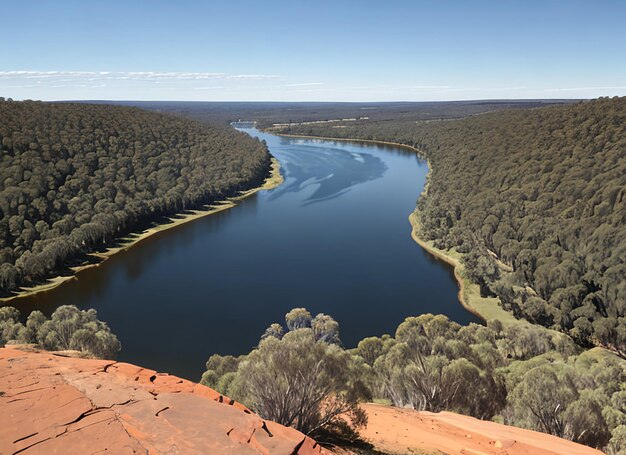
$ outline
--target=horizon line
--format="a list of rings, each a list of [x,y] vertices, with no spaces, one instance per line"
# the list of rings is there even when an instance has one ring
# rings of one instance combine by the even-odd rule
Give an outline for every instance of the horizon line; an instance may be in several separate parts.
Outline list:
[[[612,96],[607,95],[598,97],[582,98],[578,97],[574,98],[561,97],[555,98],[466,98],[443,100],[386,100],[368,101],[326,100],[322,101],[316,100],[276,101],[278,100],[196,100],[174,99],[148,99],[144,100],[138,99],[64,99],[46,100],[27,98],[18,99],[10,97],[3,97],[6,100],[10,99],[14,101],[30,101],[50,103],[68,103],[75,102],[79,103],[94,102],[98,103],[115,102],[120,102],[137,103],[141,102],[198,103],[264,103],[287,104],[298,104],[302,103],[321,104],[339,103],[348,104],[370,104],[413,103],[443,103],[466,102],[507,102],[516,101],[521,102],[544,101],[587,101],[602,98],[621,98],[625,96],[614,95]]]

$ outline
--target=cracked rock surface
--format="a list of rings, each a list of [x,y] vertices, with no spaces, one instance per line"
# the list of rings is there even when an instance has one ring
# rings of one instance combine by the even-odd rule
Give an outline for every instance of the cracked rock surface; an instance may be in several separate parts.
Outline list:
[[[296,430],[262,419],[240,404],[207,387],[176,377],[124,363],[71,357],[17,346],[0,347],[0,454],[136,454],[325,454],[329,454],[312,440]]]

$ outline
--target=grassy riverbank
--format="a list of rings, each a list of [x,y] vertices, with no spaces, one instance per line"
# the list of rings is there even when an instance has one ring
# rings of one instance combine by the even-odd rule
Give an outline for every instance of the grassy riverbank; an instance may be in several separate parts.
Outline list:
[[[157,224],[139,233],[135,233],[119,239],[117,246],[108,248],[103,252],[96,252],[88,254],[96,261],[70,268],[72,273],[68,275],[62,275],[49,279],[42,283],[31,287],[23,287],[12,296],[0,299],[0,303],[8,303],[24,297],[51,290],[69,281],[76,279],[78,273],[89,268],[97,267],[110,257],[119,252],[127,250],[141,241],[158,233],[224,210],[234,207],[241,201],[262,190],[269,190],[275,188],[284,181],[280,171],[280,163],[276,158],[272,158],[270,175],[261,186],[242,192],[236,196],[208,205],[206,209],[198,210],[190,210],[167,219],[165,223]]]
[[[458,298],[462,306],[467,310],[487,322],[491,320],[499,319],[504,325],[525,322],[529,325],[529,322],[517,320],[513,315],[499,306],[498,299],[494,297],[482,297],[480,294],[480,289],[478,285],[465,278],[463,271],[464,267],[461,261],[461,254],[455,251],[442,250],[434,246],[434,242],[425,240],[420,237],[419,218],[418,212],[413,212],[409,217],[409,221],[412,227],[411,235],[415,242],[430,254],[439,260],[447,264],[453,268],[456,280],[459,287]]]
[[[490,297],[481,297],[478,285],[471,282],[462,275],[464,267],[460,260],[460,253],[453,251],[446,251],[436,248],[431,241],[427,241],[420,237],[419,222],[419,215],[417,211],[408,216],[412,227],[411,235],[415,242],[436,258],[452,267],[459,287],[458,299],[462,306],[468,311],[485,321],[497,319],[506,325],[517,323],[530,323],[518,320],[510,313],[504,310],[498,303],[498,299]],[[350,138],[338,138],[277,133],[268,128],[267,132],[285,137],[364,143],[396,146],[412,150],[420,156],[425,156],[419,149],[408,145],[395,142]],[[423,196],[427,193],[429,184],[428,176],[422,195]],[[428,160],[429,176],[431,165]]]
[[[420,236],[419,213],[416,209],[408,218],[412,228],[411,234],[414,241],[435,258],[453,267],[455,278],[459,287],[458,300],[465,309],[486,322],[497,320],[501,322],[504,327],[531,327],[548,332],[553,341],[569,336],[564,333],[535,324],[523,319],[518,319],[510,312],[501,307],[499,297],[485,297],[481,295],[479,285],[468,279],[464,274],[465,267],[461,261],[462,254],[453,250],[445,250],[435,247],[433,241],[427,241]],[[595,350],[605,351],[601,347]],[[503,273],[507,270],[503,266]]]
[[[432,256],[453,268],[455,278],[459,287],[458,298],[459,302],[465,309],[486,322],[498,319],[505,326],[526,326],[541,327],[522,319],[518,319],[511,313],[502,308],[498,297],[485,297],[481,296],[479,285],[472,282],[465,276],[464,267],[461,261],[462,254],[453,250],[443,250],[434,246],[434,242],[426,240],[420,234],[419,212],[417,210],[410,214],[409,219],[412,228],[411,233],[413,240]],[[424,157],[424,153],[416,148],[405,144],[389,141],[383,141],[352,138],[335,138],[331,137],[284,134],[270,130],[266,132],[284,137],[365,143],[396,146],[416,152],[420,157]],[[431,162],[427,160],[429,171],[424,189],[421,196],[427,195],[430,184],[430,176]],[[549,331],[553,338],[564,336],[561,332],[549,329],[544,329]],[[503,272],[508,272],[503,266]]]

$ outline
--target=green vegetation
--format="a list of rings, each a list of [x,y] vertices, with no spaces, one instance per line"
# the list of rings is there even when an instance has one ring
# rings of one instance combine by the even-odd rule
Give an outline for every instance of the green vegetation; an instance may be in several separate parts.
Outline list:
[[[420,149],[431,163],[428,191],[419,201],[415,224],[420,242],[462,264],[464,291],[468,300],[481,295],[507,309],[490,312],[487,326],[473,324],[463,327],[442,316],[425,315],[405,320],[393,335],[363,339],[355,349],[347,350],[341,344],[338,324],[332,317],[298,308],[286,314],[285,325],[273,324],[263,334],[257,348],[242,357],[211,355],[202,382],[244,403],[262,416],[311,434],[354,439],[366,419],[358,402],[371,399],[428,411],[448,410],[549,433],[618,454],[626,451],[626,372],[624,360],[600,348],[581,350],[598,344],[626,357],[626,99],[613,98],[539,109],[513,109],[484,114],[494,105],[453,104],[429,114],[423,106],[376,106],[368,120],[310,124],[293,124],[280,130],[286,133],[399,142]],[[0,101],[0,290],[3,294],[51,276],[129,232],[177,212],[193,209],[260,184],[269,171],[269,156],[263,143],[233,131],[135,108],[80,104]],[[48,319],[39,311],[32,312],[23,324],[15,307],[0,308],[0,343],[32,343],[49,350],[77,349],[93,357],[114,358],[121,344],[94,312],[63,305]],[[329,112],[311,105],[291,113],[299,121],[349,117],[363,106],[337,106]],[[234,111],[206,112],[195,105],[168,109],[200,119],[225,122]],[[261,126],[288,120],[273,106],[260,111]],[[549,331],[538,325],[559,330],[568,336]],[[253,119],[255,106],[246,111]]]
[[[544,432],[599,448],[607,447],[613,431],[618,436],[626,415],[621,399],[625,391],[626,371],[622,361],[611,355],[593,355],[590,351],[576,356],[577,346],[564,338],[556,345],[545,330],[528,326],[523,330],[514,326],[505,329],[496,321],[486,327],[475,324],[462,327],[443,316],[423,315],[408,319],[398,327],[395,337],[369,338],[362,341],[354,351],[372,366],[374,373],[372,384],[375,396],[388,399],[395,405],[433,411],[447,410]],[[623,450],[616,439],[610,443]]]
[[[85,254],[99,249],[126,234],[172,214],[196,208],[259,185],[270,172],[270,157],[263,143],[231,128],[217,128],[177,117],[126,107],[102,105],[4,101],[0,98],[0,295],[7,295],[21,286],[36,284],[85,259]]]
[[[623,360],[604,350],[598,348],[583,352],[570,338],[560,336],[555,343],[546,329],[530,325],[504,327],[497,319],[485,326],[474,324],[463,326],[448,320],[445,316],[429,314],[408,318],[399,326],[394,336],[370,337],[361,341],[355,349],[347,350],[340,345],[337,322],[325,315],[312,316],[306,309],[297,308],[286,315],[287,334],[280,324],[272,324],[265,333],[258,347],[249,354],[238,357],[214,355],[210,357],[201,382],[245,404],[262,416],[311,434],[334,433],[354,439],[355,432],[366,420],[357,405],[360,400],[386,401],[395,405],[436,412],[447,410],[548,433],[617,454],[626,449],[624,438],[626,427],[626,370]],[[315,320],[327,322],[316,328]]]
[[[258,348],[247,355],[238,357],[214,355],[207,361],[207,369],[200,382],[214,388],[247,405],[263,417],[294,428],[306,434],[318,435],[322,432],[333,432],[352,438],[355,430],[367,423],[365,415],[358,405],[358,399],[367,398],[366,389],[360,378],[365,367],[339,345],[338,324],[329,316],[320,314],[313,318],[309,312],[302,308],[296,308],[286,315],[287,334],[279,324],[272,324],[264,334]]]
[[[626,98],[614,98],[539,109],[507,110],[474,116],[459,120],[418,122],[406,119],[384,121],[340,123],[338,128],[325,124],[291,126],[281,129],[284,133],[390,141],[406,144],[421,149],[431,164],[428,193],[418,201],[420,236],[440,249],[460,253],[468,279],[479,285],[482,296],[497,296],[502,306],[517,317],[568,333],[582,346],[602,345],[626,357]]]
[[[574,100],[480,100],[474,101],[430,102],[374,102],[370,103],[358,102],[189,102],[137,101],[117,102],[117,104],[130,105],[152,110],[171,113],[214,124],[228,124],[240,119],[244,121],[257,121],[257,127],[264,129],[271,127],[275,124],[319,122],[330,122],[327,126],[337,126],[361,122],[365,123],[392,120],[407,120],[413,122],[417,120],[429,120],[452,119],[505,109],[531,108],[557,104],[570,103]]]
[[[66,305],[58,307],[49,319],[39,311],[32,311],[24,324],[20,322],[20,314],[18,310],[12,307],[0,307],[0,347],[8,343],[29,344],[34,343],[40,348],[53,351],[72,350],[80,351],[92,357],[106,359],[114,359],[121,348],[121,344],[105,323],[97,319],[97,312],[93,309],[83,311],[71,305]]]

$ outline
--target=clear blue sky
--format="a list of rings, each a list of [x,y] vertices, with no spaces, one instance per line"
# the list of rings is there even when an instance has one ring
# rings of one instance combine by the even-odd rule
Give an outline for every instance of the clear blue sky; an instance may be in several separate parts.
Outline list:
[[[626,95],[626,1],[620,0],[461,0],[401,1],[249,0],[207,1],[172,0],[116,1],[22,0],[3,2],[0,35],[0,96],[49,100],[72,99],[323,101],[396,101],[513,98],[585,98],[601,96]]]

